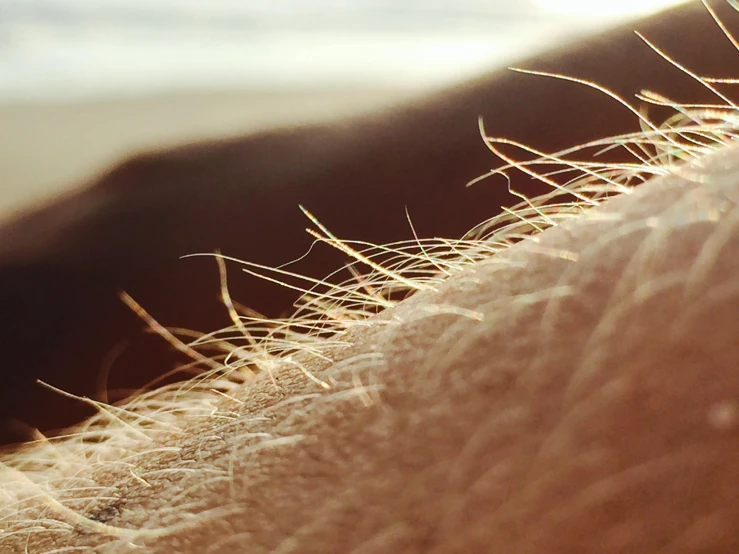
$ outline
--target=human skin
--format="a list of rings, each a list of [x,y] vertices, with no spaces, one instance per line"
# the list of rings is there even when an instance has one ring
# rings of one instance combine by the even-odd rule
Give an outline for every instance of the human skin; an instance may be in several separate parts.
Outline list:
[[[164,325],[208,331],[229,323],[218,299],[218,271],[209,259],[180,260],[180,256],[219,249],[229,256],[269,265],[278,265],[304,254],[312,239],[303,232],[307,222],[296,206],[303,203],[339,236],[383,243],[411,237],[404,210],[406,206],[419,236],[455,237],[517,199],[508,193],[505,181],[493,179],[465,189],[465,184],[499,164],[480,138],[476,119],[481,115],[488,131],[551,152],[596,138],[634,130],[636,118],[613,100],[589,87],[502,70],[470,83],[389,111],[337,124],[284,130],[136,156],[60,200],[7,222],[0,231],[0,341],[4,349],[0,398],[0,443],[28,439],[28,427],[46,432],[79,420],[89,408],[37,385],[37,378],[77,395],[115,400],[142,386],[183,361],[165,342],[142,332],[144,325],[117,297],[125,290]],[[631,32],[636,27],[681,63],[711,75],[731,75],[735,52],[701,5],[695,3],[518,64],[523,67],[585,77],[628,99],[644,87],[694,102],[711,98],[706,89],[661,59]],[[229,281],[235,299],[272,317],[288,313],[296,295],[240,274]],[[319,253],[295,265],[295,270],[319,277],[344,259]],[[541,183],[517,174],[515,188],[531,195],[545,190]],[[737,23],[732,10],[721,1],[714,6],[728,25]],[[650,115],[659,121],[661,111],[651,108]]]
[[[525,241],[469,266],[342,336],[343,345],[320,360],[304,352],[297,357],[328,390],[285,361],[212,402],[212,410],[182,415],[168,434],[138,444],[121,462],[78,467],[74,479],[108,488],[56,491],[77,517],[37,499],[24,532],[0,537],[0,546],[43,553],[66,548],[154,552],[517,552],[536,554],[591,552],[734,552],[739,546],[738,473],[739,395],[736,344],[739,195],[739,154],[730,146],[691,167],[643,185]],[[7,502],[2,521],[11,523],[13,504]]]
[[[126,456],[95,464],[95,450],[105,458],[104,443],[89,448],[90,462],[70,472],[57,497],[74,511],[72,516],[47,504],[32,485],[26,492],[35,508],[19,513],[28,520],[18,528],[11,502],[0,508],[8,533],[0,539],[6,551],[42,553],[92,548],[99,552],[367,552],[512,552],[529,554],[735,552],[739,546],[739,386],[736,315],[739,305],[739,203],[739,154],[733,146],[676,175],[656,179],[538,235],[469,266],[340,337],[344,345],[327,349],[320,359],[305,352],[296,356],[328,390],[288,363],[277,364],[271,377],[265,372],[175,420],[177,430],[138,443]],[[56,464],[76,463],[61,444],[55,447]],[[17,491],[21,479],[11,471],[12,484],[6,490]]]

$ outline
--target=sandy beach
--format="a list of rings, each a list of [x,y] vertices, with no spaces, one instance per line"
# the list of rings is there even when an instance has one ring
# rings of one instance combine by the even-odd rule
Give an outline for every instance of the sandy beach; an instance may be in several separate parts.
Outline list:
[[[0,214],[6,218],[32,204],[49,199],[85,182],[118,161],[135,152],[199,140],[244,134],[273,127],[283,127],[344,117],[388,106],[412,94],[408,89],[326,89],[322,90],[284,92],[227,91],[210,93],[174,93],[116,99],[58,103],[0,104],[0,174],[2,178],[2,193],[0,197]]]
[[[525,4],[465,2],[434,5],[409,1],[391,5],[348,3],[343,11],[320,0],[292,3],[292,10],[273,12],[268,3],[201,4],[199,10],[210,17],[193,18],[166,0],[113,2],[103,6],[87,0],[69,0],[60,13],[50,10],[46,0],[0,0],[0,11],[5,10],[0,29],[0,219],[82,183],[133,152],[180,143],[246,133],[277,126],[299,125],[378,109],[425,90],[442,87],[525,58],[561,42],[615,23],[616,16],[593,18],[542,1]],[[644,0],[645,6],[679,0]]]

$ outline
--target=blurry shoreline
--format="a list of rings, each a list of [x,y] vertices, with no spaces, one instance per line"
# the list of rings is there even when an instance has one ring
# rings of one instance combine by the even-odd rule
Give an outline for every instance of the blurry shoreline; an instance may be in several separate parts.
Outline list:
[[[0,211],[0,219],[80,185],[135,152],[195,141],[247,134],[264,129],[333,120],[382,108],[418,94],[459,83],[617,23],[619,18],[601,16],[596,19],[546,11],[549,0],[523,0],[518,4],[497,0],[460,0],[436,3],[425,0],[397,0],[337,3],[333,0],[253,0],[105,0],[0,0]],[[676,0],[640,0],[643,5]]]
[[[195,141],[241,135],[276,127],[287,127],[342,118],[387,107],[420,92],[412,89],[333,87],[299,91],[237,90],[213,92],[176,92],[77,102],[0,104],[0,218],[5,219],[35,203],[45,201],[80,185],[133,153]]]

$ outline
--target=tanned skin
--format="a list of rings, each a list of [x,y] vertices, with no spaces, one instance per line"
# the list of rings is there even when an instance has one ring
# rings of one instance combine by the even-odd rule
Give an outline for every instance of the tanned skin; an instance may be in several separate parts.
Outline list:
[[[739,151],[733,146],[710,156],[703,164],[652,181],[539,235],[538,242],[522,242],[409,299],[343,339],[352,345],[329,361],[307,360],[304,369],[333,386],[327,391],[291,365],[273,376],[263,372],[185,428],[147,443],[121,463],[93,471],[85,488],[61,491],[75,512],[33,495],[42,510],[29,519],[27,532],[0,535],[0,546],[36,553],[78,548],[98,552],[262,553],[486,552],[526,554],[727,553],[739,551],[739,361],[737,352],[739,299]],[[76,416],[67,400],[32,385],[37,377],[76,394],[95,395],[100,367],[122,341],[126,344],[113,364],[110,387],[133,388],[171,368],[178,360],[164,340],[141,338],[142,323],[117,297],[124,289],[162,323],[205,330],[228,324],[218,297],[218,273],[212,260],[178,260],[183,254],[215,251],[274,266],[301,255],[310,242],[298,204],[305,204],[338,235],[385,243],[410,236],[403,208],[407,206],[420,236],[457,236],[511,200],[501,182],[462,186],[494,165],[475,124],[482,115],[488,131],[550,151],[635,128],[632,114],[593,89],[505,71],[390,112],[339,124],[275,132],[136,156],[65,199],[9,222],[0,234],[3,365],[2,414],[46,431]],[[692,103],[709,99],[709,92],[652,53],[630,30],[635,27],[684,65],[719,77],[732,77],[738,55],[697,2],[525,63],[523,67],[584,77],[626,97],[646,87]],[[290,294],[241,275],[230,280],[232,297],[271,316],[289,311]],[[318,252],[295,269],[321,276],[336,259]],[[727,25],[737,21],[736,13],[718,1],[714,7]],[[542,189],[522,177],[515,187],[531,195]],[[48,531],[46,525],[56,517],[69,524]],[[98,498],[93,483],[114,486]],[[372,400],[361,402],[365,384]]]
[[[1,441],[14,442],[28,437],[15,420],[46,432],[73,422],[89,412],[85,406],[36,385],[37,378],[75,394],[99,398],[107,390],[114,401],[182,362],[162,340],[142,333],[142,321],[119,300],[118,291],[126,291],[164,325],[211,331],[229,322],[218,300],[218,273],[211,259],[181,260],[182,255],[220,250],[227,255],[274,266],[303,255],[311,241],[297,204],[304,204],[340,236],[381,243],[410,237],[405,206],[420,236],[458,236],[505,205],[515,203],[503,180],[491,180],[466,189],[464,184],[501,163],[487,150],[477,127],[481,116],[489,133],[509,137],[549,153],[596,138],[634,130],[634,117],[605,95],[584,86],[501,70],[475,81],[385,112],[340,123],[281,130],[137,155],[50,205],[35,208],[4,224],[0,232],[0,344],[4,344],[0,401]],[[710,75],[730,75],[737,55],[698,1],[652,18],[517,64],[521,67],[587,78],[629,99],[642,88],[665,92],[677,99],[706,100],[711,96],[704,88],[654,54],[632,31],[636,28],[680,62]],[[288,314],[295,295],[246,276],[231,281],[234,299],[269,316]],[[295,266],[295,270],[319,277],[343,260],[318,254]],[[533,195],[545,189],[522,174],[515,182],[517,190]],[[728,25],[737,23],[732,10],[721,1],[715,7]],[[659,121],[658,109],[649,113]]]
[[[96,482],[116,483],[116,495],[79,509],[89,527],[74,521],[64,533],[18,535],[17,548],[39,553],[72,546],[119,552],[133,545],[145,552],[511,552],[528,554],[734,552],[739,549],[739,447],[739,377],[736,371],[739,252],[739,156],[735,147],[713,155],[703,167],[640,186],[634,194],[607,201],[584,216],[543,233],[536,248],[523,242],[380,316],[381,323],[352,333],[352,347],[329,363],[305,362],[318,379],[337,378],[328,393],[298,370],[283,369],[276,384],[265,372],[223,401],[224,419],[206,418],[148,448],[131,471],[114,466],[95,476]],[[219,274],[212,259],[180,260],[184,254],[216,251],[263,264],[278,265],[301,255],[311,243],[298,203],[307,206],[338,235],[380,243],[409,238],[406,206],[419,236],[457,236],[513,200],[502,181],[463,185],[496,165],[480,136],[476,121],[482,116],[488,131],[551,152],[593,139],[634,130],[633,115],[595,89],[502,70],[472,83],[382,113],[337,124],[286,130],[138,155],[60,200],[7,222],[0,232],[0,340],[4,346],[0,407],[6,442],[27,438],[17,420],[46,433],[85,415],[80,404],[36,385],[38,378],[77,395],[100,396],[100,372],[110,364],[109,389],[129,392],[183,361],[162,338],[142,335],[143,322],[119,300],[124,289],[163,324],[207,330],[230,324],[219,299]],[[626,97],[646,88],[689,102],[709,101],[709,91],[658,57],[631,31],[635,28],[685,66],[706,75],[732,77],[738,55],[700,4],[694,3],[521,64],[525,68],[583,77]],[[241,274],[230,281],[232,297],[270,317],[288,313],[294,295]],[[165,528],[185,513],[195,518],[221,507],[229,510],[174,532],[115,535],[111,529]],[[376,384],[374,402],[361,404],[355,381],[340,378],[346,363],[360,359],[365,380]],[[293,269],[320,277],[343,258],[318,251]],[[738,24],[737,13],[718,1],[714,7],[726,25]],[[532,196],[544,188],[522,176],[515,188]]]

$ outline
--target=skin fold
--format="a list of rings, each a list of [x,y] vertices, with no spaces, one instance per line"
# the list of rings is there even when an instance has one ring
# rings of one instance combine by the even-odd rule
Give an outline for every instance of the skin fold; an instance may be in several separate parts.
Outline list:
[[[739,153],[732,146],[687,169],[652,181],[462,271],[348,332],[343,346],[323,360],[297,355],[304,368],[331,387],[326,390],[290,363],[265,373],[221,398],[212,412],[188,417],[123,463],[80,471],[79,479],[109,487],[98,497],[83,489],[64,492],[81,520],[47,503],[28,517],[66,520],[66,528],[0,536],[3,549],[44,553],[71,547],[103,552],[510,552],[537,554],[579,553],[732,552],[739,548],[738,476],[739,392],[736,343],[739,198]],[[482,115],[488,133],[513,138],[549,153],[591,139],[634,130],[635,117],[597,90],[545,78],[500,71],[462,87],[383,113],[329,126],[287,130],[136,156],[60,201],[7,222],[0,236],[0,301],[5,313],[0,336],[8,348],[3,366],[2,416],[47,431],[83,414],[79,404],[32,384],[37,377],[78,395],[99,394],[98,374],[115,351],[108,386],[130,390],[167,371],[180,359],[160,337],[142,337],[142,322],[116,296],[123,288],[163,324],[207,330],[230,324],[218,297],[220,277],[212,259],[178,260],[182,254],[214,251],[275,266],[302,255],[312,241],[297,203],[305,205],[340,236],[381,243],[410,237],[405,205],[420,236],[458,236],[501,206],[514,203],[502,181],[463,185],[496,165],[475,124]],[[657,56],[630,31],[636,28],[685,66],[728,78],[737,53],[697,2],[524,63],[522,67],[585,77],[627,98],[645,87],[691,103],[709,100],[711,93]],[[232,275],[228,282],[233,298],[273,317],[287,312],[295,296],[245,275]],[[317,250],[293,269],[318,276],[344,259]],[[524,175],[514,185],[530,196],[546,190]],[[727,25],[739,23],[738,15],[722,2],[712,4]],[[8,425],[5,441],[18,440],[18,426]]]

